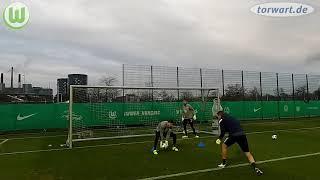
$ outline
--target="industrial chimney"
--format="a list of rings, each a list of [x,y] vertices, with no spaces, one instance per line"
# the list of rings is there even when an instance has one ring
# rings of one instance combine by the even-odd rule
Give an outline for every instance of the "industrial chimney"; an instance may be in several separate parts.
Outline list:
[[[11,67],[11,88],[13,88],[13,67]]]
[[[0,91],[4,91],[5,89],[4,78],[3,80],[4,76],[3,78],[3,73],[1,73],[1,77],[0,86]]]
[[[21,74],[18,74],[18,88],[21,88]]]

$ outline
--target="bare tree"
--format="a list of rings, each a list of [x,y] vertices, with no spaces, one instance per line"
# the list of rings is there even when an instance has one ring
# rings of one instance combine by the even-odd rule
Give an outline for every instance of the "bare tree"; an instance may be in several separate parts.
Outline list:
[[[100,80],[100,83],[106,86],[114,86],[118,81],[116,77],[112,76],[111,76],[105,75],[107,76],[103,76]]]
[[[257,87],[253,87],[253,89],[248,90],[248,92],[246,94],[246,98],[248,98],[250,100],[258,100],[260,97],[260,93],[258,88]]]
[[[116,99],[118,95],[119,95],[121,90],[119,89],[102,89],[102,95],[103,93],[105,97],[103,97],[107,102],[111,102]],[[106,76],[104,76],[100,79],[100,83],[106,86],[114,86],[118,81],[116,77],[112,76],[104,75]]]
[[[305,86],[299,86],[301,87],[297,87],[295,91],[295,99],[302,100],[306,100],[307,96],[307,87]]]
[[[243,96],[243,95],[246,91],[246,89],[245,89],[239,84],[229,84],[226,89],[225,92],[225,97],[223,97],[224,99],[229,100],[241,100]]]
[[[174,101],[175,99],[174,95],[165,90],[160,90],[162,91],[158,91],[154,92],[154,96],[155,100],[162,101]]]
[[[320,100],[320,88],[319,88],[312,93],[311,94],[313,100]]]

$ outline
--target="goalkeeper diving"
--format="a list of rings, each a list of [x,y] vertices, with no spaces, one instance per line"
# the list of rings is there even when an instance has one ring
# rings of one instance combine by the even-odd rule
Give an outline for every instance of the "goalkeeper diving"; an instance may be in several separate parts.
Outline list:
[[[157,155],[158,154],[157,147],[159,139],[160,139],[160,148],[168,148],[169,142],[168,142],[170,137],[172,137],[173,141],[172,150],[175,151],[179,151],[177,147],[176,148],[176,143],[177,137],[175,133],[174,133],[172,129],[173,127],[173,121],[163,121],[158,124],[158,125],[155,132],[155,138],[153,150],[153,154]]]

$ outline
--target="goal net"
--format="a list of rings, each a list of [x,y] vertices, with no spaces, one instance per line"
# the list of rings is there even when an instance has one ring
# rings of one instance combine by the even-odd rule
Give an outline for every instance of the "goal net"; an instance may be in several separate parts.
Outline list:
[[[145,87],[102,86],[90,86],[72,85],[70,88],[69,113],[69,127],[67,144],[71,147],[74,142],[117,138],[124,138],[154,135],[154,131],[159,122],[172,120],[176,123],[175,131],[182,132],[183,129],[181,120],[182,114],[182,100],[186,99],[193,107],[197,116],[196,125],[197,130],[204,133],[218,133],[213,121],[216,113],[220,107],[219,90],[214,88],[183,88],[179,87],[173,88]]]

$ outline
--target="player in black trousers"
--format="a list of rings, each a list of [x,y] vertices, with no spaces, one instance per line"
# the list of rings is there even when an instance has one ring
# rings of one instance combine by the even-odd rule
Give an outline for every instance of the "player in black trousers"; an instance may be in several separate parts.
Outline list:
[[[192,128],[194,136],[197,138],[199,138],[194,127],[194,121],[196,120],[196,116],[194,108],[190,105],[186,99],[184,99],[183,102],[182,111],[183,109],[182,116],[182,120],[184,131],[184,136],[183,134],[182,138],[188,138],[188,134],[186,126],[188,125],[186,124],[190,124],[191,129]]]
[[[227,156],[227,151],[228,147],[229,147],[235,143],[237,143],[245,154],[252,167],[256,173],[258,175],[262,175],[263,173],[257,166],[254,158],[250,152],[249,149],[247,138],[243,130],[240,125],[240,121],[226,114],[222,111],[219,111],[217,114],[218,120],[219,118],[219,123],[221,131],[221,133],[219,137],[216,141],[217,144],[220,144],[227,131],[229,133],[229,137],[226,138],[222,145],[222,163],[217,166],[223,168],[226,166]]]

